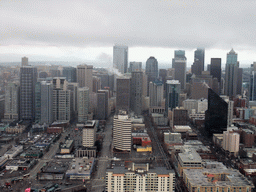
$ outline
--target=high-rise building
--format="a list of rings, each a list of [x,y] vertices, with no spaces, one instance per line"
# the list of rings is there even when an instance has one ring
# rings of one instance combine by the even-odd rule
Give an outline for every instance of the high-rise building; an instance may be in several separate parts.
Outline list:
[[[100,120],[104,120],[108,118],[109,112],[109,91],[107,90],[98,90],[97,95],[97,119]]]
[[[135,192],[140,191],[146,192],[152,191],[171,192],[175,192],[175,174],[173,170],[169,170],[164,167],[158,167],[150,168],[149,164],[138,164],[132,163],[132,166],[128,168],[122,167],[115,167],[112,169],[107,169],[106,174],[106,192],[119,191]]]
[[[250,101],[255,101],[256,99],[256,63],[255,61],[252,65],[251,63],[250,79],[249,86],[249,93]]]
[[[93,92],[96,93],[97,93],[97,91],[101,89],[101,78],[96,76],[93,76]]]
[[[95,145],[96,137],[96,123],[93,119],[92,121],[88,121],[83,128],[83,132],[82,145],[85,147],[93,147]]]
[[[197,48],[197,50],[195,50],[194,55],[194,59],[195,63],[197,60],[200,64],[199,63],[200,67],[199,67],[202,73],[203,70],[204,72],[204,67],[205,53],[205,49],[203,48]]]
[[[21,66],[23,66],[21,67],[28,66],[28,58],[26,57],[22,57],[21,65],[22,64]]]
[[[89,89],[88,87],[84,87],[82,88],[78,88],[77,94],[78,102],[78,122],[81,123],[87,123],[88,118],[89,106]]]
[[[191,66],[191,70],[192,74],[199,75],[201,75],[203,70],[202,69],[202,64],[200,60],[199,59],[195,59],[193,65]]]
[[[57,77],[53,78],[53,118],[54,122],[56,120],[60,121],[64,120],[70,120],[70,98],[71,92],[72,91],[68,90],[68,83],[64,77]]]
[[[117,78],[116,83],[117,87],[116,94],[116,111],[123,110],[129,111],[130,109],[130,89],[131,79],[127,77],[119,77],[121,78]]]
[[[72,83],[68,83],[68,90],[70,90],[70,111],[71,119],[75,117],[76,117],[76,116],[78,113],[78,87],[79,87],[78,83],[70,82]]]
[[[147,59],[146,63],[146,67],[145,72],[148,78],[148,86],[151,81],[155,81],[158,77],[158,63],[157,59],[154,58],[156,57],[151,56],[151,57]]]
[[[205,113],[205,130],[208,135],[209,136],[210,136],[214,133],[221,133],[227,129],[228,117],[228,103],[224,100],[216,93],[210,88],[208,90],[208,109]]]
[[[185,51],[183,50],[176,50],[175,52],[175,56],[172,61],[172,68],[176,69],[175,70],[175,80],[178,80],[180,82],[181,88],[182,90],[186,89],[186,64],[187,60],[185,56]]]
[[[36,68],[29,66],[25,66],[20,68],[20,119],[23,120],[28,120],[33,121],[35,117],[35,84],[37,80],[37,68]]]
[[[142,62],[130,62],[130,65],[129,72],[131,72],[131,73],[135,71],[142,71]]]
[[[150,103],[150,107],[153,107],[158,106],[158,107],[162,106],[162,102],[164,97],[163,98],[164,90],[164,85],[162,81],[157,80],[153,82],[150,82],[149,85],[149,91]]]
[[[114,116],[113,125],[113,148],[117,150],[126,151],[131,151],[131,147],[132,143],[131,142],[131,120],[126,111],[119,111],[119,114]]]
[[[214,76],[212,77],[215,78],[213,77],[217,78],[219,83],[221,82],[221,58],[211,58],[210,71],[210,75]]]
[[[168,115],[168,110],[172,110],[172,109],[177,107],[179,104],[179,98],[181,87],[181,85],[179,81],[175,80],[167,80],[166,84],[166,88],[165,107],[165,111]]]
[[[237,94],[237,87],[238,83],[237,78],[238,80],[238,72],[239,64],[237,61],[237,53],[232,49],[227,55],[226,69],[225,72],[225,95],[230,96],[236,96]]]
[[[5,89],[5,105],[4,118],[10,120],[18,120],[19,118],[19,85],[16,83],[8,83]]]
[[[159,69],[159,77],[160,79],[163,83],[165,85],[166,81],[167,74],[167,70],[165,69]],[[164,88],[165,90],[165,86],[164,85]]]
[[[77,68],[77,81],[79,85],[79,87],[88,87],[89,89],[90,94],[93,90],[93,78],[92,74],[93,66],[91,65],[87,65],[83,64],[85,65],[78,65]]]
[[[67,78],[65,79],[69,82],[77,82],[77,69],[74,67],[63,67],[62,76]]]
[[[128,46],[123,46],[115,45],[113,48],[113,67],[117,69],[118,69],[119,72],[123,74],[128,72]]]
[[[240,136],[241,135],[237,133],[232,131],[224,131],[223,134],[223,149],[232,153],[238,153],[239,151]]]
[[[50,82],[44,81],[40,81],[36,83],[35,90],[35,121],[38,123],[44,124],[45,123],[49,125],[50,124],[53,122],[52,106],[53,102],[52,98],[53,94],[53,84]]]
[[[141,71],[134,71],[133,73],[132,71],[131,86],[131,100],[130,104],[131,106],[131,110],[137,115],[141,115],[142,113],[142,92],[143,76],[143,72]]]

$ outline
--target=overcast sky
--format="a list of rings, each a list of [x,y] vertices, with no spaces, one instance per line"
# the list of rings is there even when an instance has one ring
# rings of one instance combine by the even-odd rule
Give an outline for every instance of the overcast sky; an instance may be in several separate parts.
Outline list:
[[[170,64],[176,49],[185,49],[189,66],[193,61],[193,51],[198,47],[205,47],[206,65],[210,62],[210,57],[222,57],[222,63],[226,63],[226,54],[232,47],[238,54],[238,59],[241,65],[250,64],[256,60],[256,11],[256,0],[80,0],[40,0],[11,0],[1,0],[0,5],[0,62],[20,61],[21,56],[28,56],[30,61],[100,61],[112,63],[113,44],[121,44],[129,46],[129,61],[138,61],[145,62],[149,56],[155,56],[160,63]]]

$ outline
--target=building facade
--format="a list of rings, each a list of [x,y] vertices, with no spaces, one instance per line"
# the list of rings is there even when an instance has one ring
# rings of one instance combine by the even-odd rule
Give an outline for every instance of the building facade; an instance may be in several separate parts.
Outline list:
[[[116,111],[123,110],[129,111],[130,109],[130,93],[131,79],[127,77],[121,77],[116,79],[116,84],[117,88],[116,93]]]
[[[128,46],[124,46],[116,45],[113,48],[113,67],[117,69],[118,69],[119,72],[123,74],[128,72]]]
[[[141,115],[142,113],[142,94],[143,76],[143,72],[141,71],[134,71],[133,73],[132,71],[131,86],[131,103],[130,101],[131,106],[131,110],[137,115]]]
[[[176,50],[175,52],[175,56],[172,61],[172,68],[176,69],[175,70],[175,73],[174,78],[180,82],[182,91],[183,90],[186,89],[186,66],[187,60],[185,56],[185,51],[183,50]]]
[[[166,89],[165,106],[165,110],[167,114],[169,109],[171,110],[176,107],[179,106],[179,98],[181,87],[181,85],[179,81],[175,80],[167,80],[166,85]]]
[[[89,105],[89,89],[88,87],[84,87],[82,88],[78,88],[78,94],[77,92],[78,98],[78,122],[82,123],[86,123],[88,119]]]
[[[93,119],[93,121],[88,121],[83,128],[83,134],[82,143],[83,147],[93,147],[95,145],[96,137],[96,123]]]
[[[93,67],[92,65],[88,65],[84,64],[85,65],[78,65],[77,68],[77,81],[79,85],[79,87],[88,87],[89,89],[90,94],[93,90],[93,77],[92,73]]]
[[[19,118],[19,85],[16,83],[10,83],[6,86],[5,91],[5,108],[4,117],[5,119],[14,120],[18,120]]]

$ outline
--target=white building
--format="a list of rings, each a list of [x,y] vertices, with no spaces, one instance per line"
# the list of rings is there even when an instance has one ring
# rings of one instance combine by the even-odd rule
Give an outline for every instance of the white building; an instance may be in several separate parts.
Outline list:
[[[232,153],[236,153],[239,152],[239,146],[240,138],[240,134],[236,133],[232,131],[224,131],[223,134],[223,149]]]
[[[10,83],[6,86],[5,91],[5,107],[4,118],[7,119],[14,120],[18,120],[19,118],[19,88],[18,84],[14,83]]]
[[[156,167],[149,170],[149,164],[135,164],[133,163],[131,168],[126,169],[125,167],[115,167],[112,169],[107,169],[106,174],[106,191],[109,192],[146,192],[150,191],[167,192],[175,192],[175,174],[173,170],[168,170],[164,167]]]
[[[121,114],[114,116],[113,125],[113,147],[118,150],[126,151],[130,151],[131,149],[131,120],[127,113],[123,111],[122,110],[123,114]]]
[[[92,73],[93,67],[92,65],[87,65],[83,64],[85,65],[78,65],[77,68],[77,81],[79,85],[79,87],[88,87],[90,92],[90,94],[93,90],[93,77]]]
[[[128,72],[128,46],[124,46],[116,45],[113,48],[113,67],[117,69],[118,69],[119,72],[123,74]]]
[[[96,123],[93,119],[93,121],[88,121],[83,128],[83,136],[82,140],[84,148],[85,147],[93,147],[95,145],[96,137]]]
[[[78,95],[77,93],[78,97],[78,122],[79,122],[82,123],[80,122],[86,123],[88,119],[89,105],[89,89],[88,87],[84,87],[82,88],[78,88]]]

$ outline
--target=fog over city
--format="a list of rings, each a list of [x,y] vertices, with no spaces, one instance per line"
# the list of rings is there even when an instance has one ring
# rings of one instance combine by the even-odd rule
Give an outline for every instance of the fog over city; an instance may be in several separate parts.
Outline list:
[[[221,57],[224,66],[227,52],[234,48],[238,55],[241,66],[248,65],[255,61],[256,47],[255,30],[256,24],[255,15],[256,0],[229,0],[225,1],[219,0],[161,0],[141,1],[130,0],[116,1],[112,0],[106,1],[101,0],[93,1],[36,1],[17,1],[0,1],[0,13],[1,21],[0,36],[0,62],[19,62],[21,56],[28,56],[31,61],[76,61],[80,62],[92,61],[106,63],[112,63],[113,44],[121,44],[129,46],[129,61],[140,61],[145,62],[148,57],[152,55],[158,59],[159,65],[171,63],[174,49],[185,49],[189,67],[193,61],[193,51],[198,47],[204,47],[206,51],[206,64],[210,62],[211,57]]]

